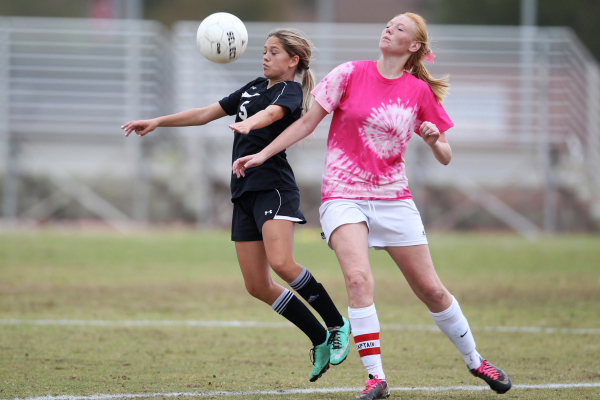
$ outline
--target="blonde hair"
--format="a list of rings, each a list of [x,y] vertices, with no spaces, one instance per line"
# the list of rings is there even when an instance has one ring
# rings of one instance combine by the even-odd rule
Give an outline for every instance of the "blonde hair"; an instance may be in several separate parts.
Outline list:
[[[403,13],[396,16],[397,17],[403,15],[409,18],[415,23],[416,27],[414,34],[414,39],[422,44],[420,48],[410,56],[404,67],[405,70],[410,72],[413,76],[426,82],[432,90],[438,102],[440,104],[449,93],[448,74],[437,80],[431,76],[423,64],[422,57],[430,51],[430,45],[427,31],[426,22],[420,15],[412,13]]]
[[[270,32],[268,37],[276,37],[281,43],[284,49],[290,57],[298,56],[299,60],[296,71],[297,75],[302,74],[303,101],[302,102],[302,116],[306,113],[313,103],[313,99],[311,92],[315,86],[315,79],[313,74],[308,67],[311,59],[313,44],[307,39],[306,39],[300,31],[288,29],[282,29]]]

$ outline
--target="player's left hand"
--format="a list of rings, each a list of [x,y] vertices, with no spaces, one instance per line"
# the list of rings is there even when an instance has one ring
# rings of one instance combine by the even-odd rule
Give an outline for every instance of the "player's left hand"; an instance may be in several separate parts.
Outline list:
[[[426,121],[421,124],[420,128],[420,132],[423,139],[429,146],[433,146],[438,140],[440,136],[440,132],[436,125],[430,122]]]
[[[229,125],[229,128],[233,130],[231,131],[237,132],[243,134],[247,134],[249,133],[251,129],[245,123],[245,121],[241,121],[236,123]]]
[[[261,153],[257,153],[239,158],[234,162],[232,166],[232,171],[234,175],[235,173],[238,179],[240,176],[245,177],[245,170],[254,167],[261,165],[267,160]]]

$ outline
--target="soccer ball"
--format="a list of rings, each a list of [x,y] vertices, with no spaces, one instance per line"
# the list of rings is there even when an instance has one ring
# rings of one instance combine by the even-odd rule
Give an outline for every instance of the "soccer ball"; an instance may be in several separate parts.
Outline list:
[[[245,26],[241,20],[235,16],[229,13],[219,12],[206,17],[201,23],[197,32],[197,45],[202,55],[209,60],[213,62],[222,64],[231,62],[239,58],[244,52],[247,46],[248,40],[248,34]]]

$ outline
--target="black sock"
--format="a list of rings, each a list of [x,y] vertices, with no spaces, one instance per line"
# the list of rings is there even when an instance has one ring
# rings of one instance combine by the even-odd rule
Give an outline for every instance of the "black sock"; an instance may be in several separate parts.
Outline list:
[[[343,319],[324,287],[319,283],[315,279],[309,271],[305,267],[301,274],[289,285],[307,301],[319,314],[323,319],[327,327],[337,327],[343,325]]]
[[[309,338],[314,346],[316,346],[324,343],[327,337],[327,332],[321,324],[305,305],[295,296],[288,290],[284,288],[284,291],[271,307],[278,313],[286,318],[306,334]]]

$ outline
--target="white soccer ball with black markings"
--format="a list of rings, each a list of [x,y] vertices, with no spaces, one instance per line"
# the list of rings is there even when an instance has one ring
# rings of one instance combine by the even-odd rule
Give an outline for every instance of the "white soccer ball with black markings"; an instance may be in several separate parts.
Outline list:
[[[213,62],[222,64],[234,61],[242,55],[247,47],[248,39],[247,29],[241,20],[232,14],[222,12],[215,13],[205,18],[201,23],[197,32],[197,45],[202,55],[209,60]]]

